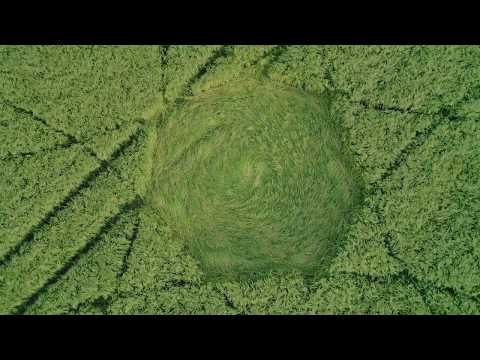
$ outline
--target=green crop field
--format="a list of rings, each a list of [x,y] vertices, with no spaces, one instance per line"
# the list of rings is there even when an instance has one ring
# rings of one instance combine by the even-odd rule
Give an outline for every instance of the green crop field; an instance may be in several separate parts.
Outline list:
[[[0,314],[480,314],[480,46],[0,46]]]

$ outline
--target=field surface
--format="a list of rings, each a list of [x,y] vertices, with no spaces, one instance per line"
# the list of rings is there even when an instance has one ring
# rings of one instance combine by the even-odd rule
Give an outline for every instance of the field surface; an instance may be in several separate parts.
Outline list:
[[[480,46],[166,46],[0,46],[0,314],[480,314]]]

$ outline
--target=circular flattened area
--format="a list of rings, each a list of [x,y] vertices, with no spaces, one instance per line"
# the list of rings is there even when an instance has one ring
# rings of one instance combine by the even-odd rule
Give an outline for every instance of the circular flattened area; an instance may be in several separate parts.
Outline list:
[[[184,241],[207,273],[214,276],[231,275],[251,276],[268,270],[289,270],[314,271],[325,266],[334,253],[348,216],[358,197],[359,189],[329,114],[327,102],[306,93],[272,84],[252,81],[232,84],[191,98],[173,111],[160,131],[154,162],[152,202],[175,236]]]

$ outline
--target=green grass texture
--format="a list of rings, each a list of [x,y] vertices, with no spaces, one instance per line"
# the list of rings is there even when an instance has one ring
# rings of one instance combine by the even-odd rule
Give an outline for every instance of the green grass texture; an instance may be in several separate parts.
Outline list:
[[[161,219],[171,227],[172,233],[184,240],[207,272],[219,276],[235,273],[247,278],[263,270],[286,269],[317,270],[331,258],[340,239],[351,211],[359,202],[361,191],[337,133],[336,125],[330,116],[328,99],[318,98],[305,92],[255,80],[243,80],[192,97],[171,113],[159,132],[159,140],[154,162],[152,197],[152,206],[158,208]]]
[[[1,45],[0,50],[0,314],[480,314],[480,67],[480,46],[324,46],[278,45],[22,46]]]

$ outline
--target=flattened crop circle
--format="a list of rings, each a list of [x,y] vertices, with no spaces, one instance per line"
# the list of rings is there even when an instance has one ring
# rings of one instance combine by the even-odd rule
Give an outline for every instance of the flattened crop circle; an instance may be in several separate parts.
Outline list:
[[[306,93],[272,84],[247,81],[212,90],[187,100],[170,115],[160,132],[154,162],[152,201],[162,218],[171,228],[173,234],[184,241],[207,273],[213,276],[248,276],[271,270],[287,270],[314,271],[325,266],[333,256],[348,216],[357,198],[358,186],[334,125],[330,118],[327,102]]]

